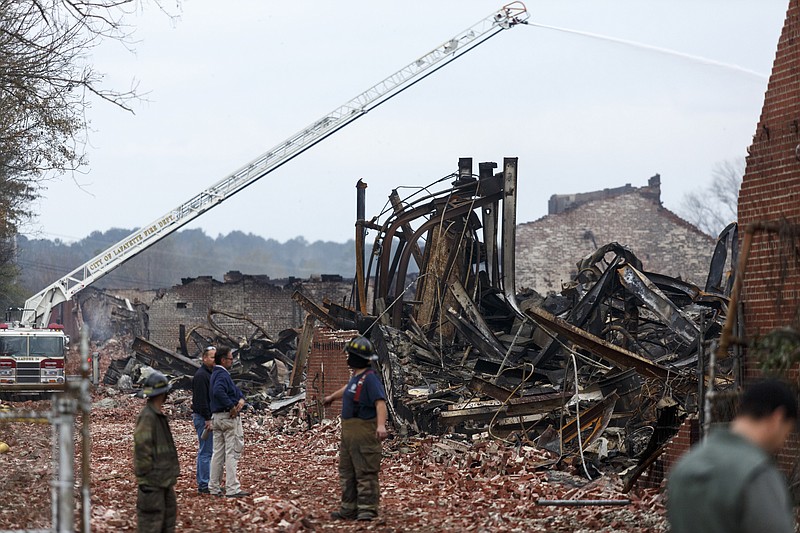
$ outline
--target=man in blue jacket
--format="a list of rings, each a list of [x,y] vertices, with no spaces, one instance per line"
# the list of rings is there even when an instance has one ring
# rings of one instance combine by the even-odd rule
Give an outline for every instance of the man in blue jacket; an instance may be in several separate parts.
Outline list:
[[[248,496],[250,492],[242,491],[237,476],[237,464],[243,450],[244,443],[242,422],[239,414],[245,404],[243,393],[233,382],[229,370],[234,362],[230,348],[222,347],[217,350],[215,357],[215,364],[210,380],[210,406],[212,413],[212,427],[214,435],[213,450],[208,488],[211,495],[222,496],[220,485],[224,466],[226,479],[225,486],[227,497],[241,497]]]

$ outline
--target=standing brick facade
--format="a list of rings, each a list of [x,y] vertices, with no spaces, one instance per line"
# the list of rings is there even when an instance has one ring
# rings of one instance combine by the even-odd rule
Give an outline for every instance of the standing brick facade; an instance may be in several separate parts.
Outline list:
[[[333,330],[318,326],[315,330],[311,348],[308,358],[306,385],[306,400],[309,410],[315,412],[322,402],[323,397],[332,393],[347,383],[351,376],[351,369],[346,365],[347,359],[344,353],[344,348],[347,342],[359,334],[358,330]],[[341,400],[336,400],[332,405],[325,408],[323,413],[325,418],[335,418],[341,414]]]
[[[663,452],[656,461],[646,469],[633,485],[634,487],[647,488],[656,488],[661,486],[669,471],[683,454],[700,441],[700,432],[699,421],[696,416],[689,416],[684,421],[675,435],[668,441]]]
[[[210,309],[246,315],[266,330],[273,338],[284,329],[301,327],[306,313],[291,298],[296,289],[320,304],[325,298],[340,303],[351,294],[352,284],[338,277],[328,280],[298,280],[272,281],[266,276],[253,276],[232,272],[227,274],[223,283],[208,276],[184,279],[182,284],[160,292],[151,302],[149,312],[150,340],[168,349],[175,349],[179,344],[179,333],[181,324],[188,330],[193,327],[207,324],[207,314]],[[235,337],[250,337],[256,329],[248,323],[221,315],[215,315],[214,320],[224,331]]]
[[[715,240],[662,206],[660,202],[660,183],[656,175],[646,187],[636,188],[628,186],[592,193],[550,198],[550,211],[554,206],[560,207],[555,212],[536,221],[518,225],[516,239],[516,284],[518,289],[531,288],[544,295],[550,292],[561,292],[562,284],[575,278],[577,261],[606,243],[617,242],[631,249],[642,262],[646,270],[683,279],[701,286],[705,284]]]
[[[791,1],[780,39],[760,118],[747,159],[746,171],[739,197],[739,219],[742,227],[753,222],[786,222],[800,225],[800,41],[800,4]],[[754,235],[744,277],[743,303],[746,332],[749,338],[798,321],[798,306],[800,302],[800,272],[797,255],[800,251],[797,238],[773,233],[759,232]]]

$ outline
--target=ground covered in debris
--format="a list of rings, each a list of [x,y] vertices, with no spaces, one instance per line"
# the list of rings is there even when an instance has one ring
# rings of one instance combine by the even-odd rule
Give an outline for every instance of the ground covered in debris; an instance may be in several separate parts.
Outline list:
[[[274,417],[266,412],[244,413],[246,447],[239,467],[242,486],[253,495],[239,500],[198,495],[194,483],[195,434],[190,419],[190,397],[181,391],[170,396],[167,407],[181,461],[181,476],[178,482],[178,531],[332,531],[343,530],[408,531],[666,531],[662,498],[656,491],[622,495],[618,478],[605,476],[590,482],[574,473],[545,466],[553,460],[542,451],[527,447],[513,448],[490,441],[470,445],[444,436],[386,440],[381,476],[382,506],[380,519],[369,524],[332,522],[327,513],[337,508],[338,490],[336,470],[339,423],[333,420],[308,429],[298,417]],[[135,479],[131,472],[132,430],[143,401],[104,386],[95,392],[91,418],[92,450],[91,455],[92,531],[135,531]],[[0,480],[4,488],[4,503],[0,512],[0,529],[48,527],[50,519],[50,430],[48,424],[0,424],[0,440],[7,442],[11,451],[0,456]],[[619,499],[631,497],[631,504],[624,507],[548,507],[536,505],[538,499]],[[47,412],[50,402],[13,403],[12,408]],[[76,439],[76,479],[80,479],[79,443]]]

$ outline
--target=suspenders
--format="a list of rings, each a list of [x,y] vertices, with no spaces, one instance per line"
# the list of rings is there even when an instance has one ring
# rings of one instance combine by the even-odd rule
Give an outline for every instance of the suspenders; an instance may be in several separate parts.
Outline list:
[[[354,416],[358,418],[360,407],[360,399],[362,388],[368,374],[375,372],[371,369],[369,369],[362,373],[360,378],[356,385],[356,389],[353,400],[354,402]]]

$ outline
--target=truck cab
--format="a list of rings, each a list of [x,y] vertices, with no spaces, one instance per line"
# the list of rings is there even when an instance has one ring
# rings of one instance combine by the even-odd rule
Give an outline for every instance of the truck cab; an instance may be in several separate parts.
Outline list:
[[[45,328],[24,327],[17,324],[0,323],[0,390],[14,390],[18,392],[24,391],[26,386],[36,385],[35,389],[40,391],[42,386],[51,385],[63,385],[66,377],[65,370],[66,357],[69,347],[69,337],[65,335],[63,325],[57,324],[50,324]]]

